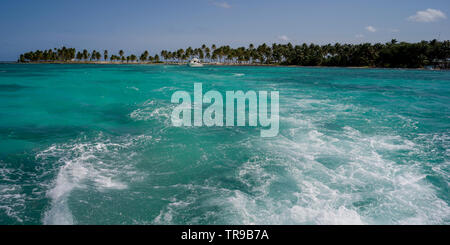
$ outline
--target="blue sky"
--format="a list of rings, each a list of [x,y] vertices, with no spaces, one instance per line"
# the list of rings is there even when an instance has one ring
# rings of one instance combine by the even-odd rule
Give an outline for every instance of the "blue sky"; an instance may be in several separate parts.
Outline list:
[[[360,0],[316,0],[312,1],[290,0],[183,0],[146,1],[132,0],[127,1],[77,0],[40,0],[0,0],[0,60],[16,60],[18,55],[26,51],[38,49],[47,49],[64,45],[68,47],[102,50],[107,49],[114,54],[121,48],[127,53],[140,53],[147,49],[153,54],[163,49],[184,48],[188,46],[197,47],[204,43],[208,45],[214,44],[219,45],[228,44],[234,47],[265,43],[316,43],[320,44],[340,42],[354,43],[369,42],[386,42],[394,38],[401,41],[417,41],[438,38],[442,40],[450,40],[450,2],[446,0],[380,0],[376,1]]]

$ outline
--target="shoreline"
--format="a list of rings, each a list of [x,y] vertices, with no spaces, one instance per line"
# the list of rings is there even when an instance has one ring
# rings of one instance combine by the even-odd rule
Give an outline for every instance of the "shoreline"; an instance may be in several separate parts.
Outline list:
[[[450,70],[450,69],[438,69],[416,68],[392,68],[365,66],[310,66],[292,65],[270,64],[260,64],[254,63],[250,64],[228,63],[223,63],[214,62],[210,63],[202,63],[206,66],[237,66],[260,67],[284,67],[323,68],[340,68],[363,69],[387,69],[410,70],[417,70],[440,71],[446,71]],[[187,62],[131,62],[121,62],[99,61],[69,61],[65,62],[59,61],[45,61],[43,62],[0,62],[0,64],[85,64],[108,65],[171,65],[182,66],[187,65]]]

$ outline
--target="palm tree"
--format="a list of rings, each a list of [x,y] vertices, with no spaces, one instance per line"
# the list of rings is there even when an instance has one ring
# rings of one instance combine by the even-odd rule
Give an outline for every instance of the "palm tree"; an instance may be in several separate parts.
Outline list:
[[[194,52],[195,51],[191,48],[193,47],[188,47],[185,52],[186,55],[188,59],[191,59]]]
[[[100,52],[96,52],[96,53],[95,57],[98,62],[101,58],[101,53]]]
[[[161,53],[160,52],[162,58],[166,61],[168,60],[168,51],[166,50],[162,50]]]
[[[133,54],[129,56],[132,63],[133,62],[137,60],[137,56]]]
[[[205,50],[205,55],[206,59],[210,60],[210,58],[211,56],[209,47],[206,47]]]
[[[141,62],[145,62],[147,59],[149,55],[149,52],[146,50],[141,54],[140,59]]]
[[[124,52],[125,51],[121,50],[119,51],[119,55],[121,58],[122,62],[125,61]]]
[[[94,58],[95,60],[96,54],[96,50],[93,50],[91,54],[90,60],[91,62]]]
[[[198,52],[198,56],[200,60],[203,60],[204,58],[204,53],[202,49],[199,49]]]
[[[86,61],[90,56],[89,52],[85,49],[84,48],[82,55],[83,53],[83,59]]]
[[[108,50],[104,50],[104,60],[106,61],[108,58]]]
[[[249,46],[248,51],[249,53],[248,52],[250,62],[253,63],[254,51],[254,44],[250,43]]]
[[[184,54],[184,50],[183,49],[179,49],[176,54],[176,57],[178,61],[179,63],[181,58],[182,59]]]

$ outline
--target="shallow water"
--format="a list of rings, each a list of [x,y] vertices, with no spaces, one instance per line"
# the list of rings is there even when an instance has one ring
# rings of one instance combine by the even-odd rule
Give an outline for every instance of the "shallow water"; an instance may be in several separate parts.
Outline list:
[[[436,71],[322,68],[254,67],[214,67],[190,68],[182,66],[148,65],[114,65],[0,64],[0,197],[0,224],[450,224],[450,196],[449,185],[450,163],[450,71]],[[260,127],[214,127],[176,128],[171,125],[170,115],[174,105],[170,103],[172,92],[179,90],[193,91],[193,82],[203,82],[203,91],[215,89],[223,94],[228,90],[280,91],[280,134],[273,138],[260,138]]]

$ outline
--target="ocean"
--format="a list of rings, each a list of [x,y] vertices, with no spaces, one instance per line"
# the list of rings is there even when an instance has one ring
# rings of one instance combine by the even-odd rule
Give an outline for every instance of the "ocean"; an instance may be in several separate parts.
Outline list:
[[[21,64],[0,64],[0,224],[450,224],[450,71],[285,67],[207,66],[196,68],[173,65]],[[280,128],[277,137],[265,138],[260,136],[261,127],[173,127],[170,115],[176,104],[171,103],[172,93],[181,90],[192,92],[195,82],[202,83],[204,91],[279,91]]]

